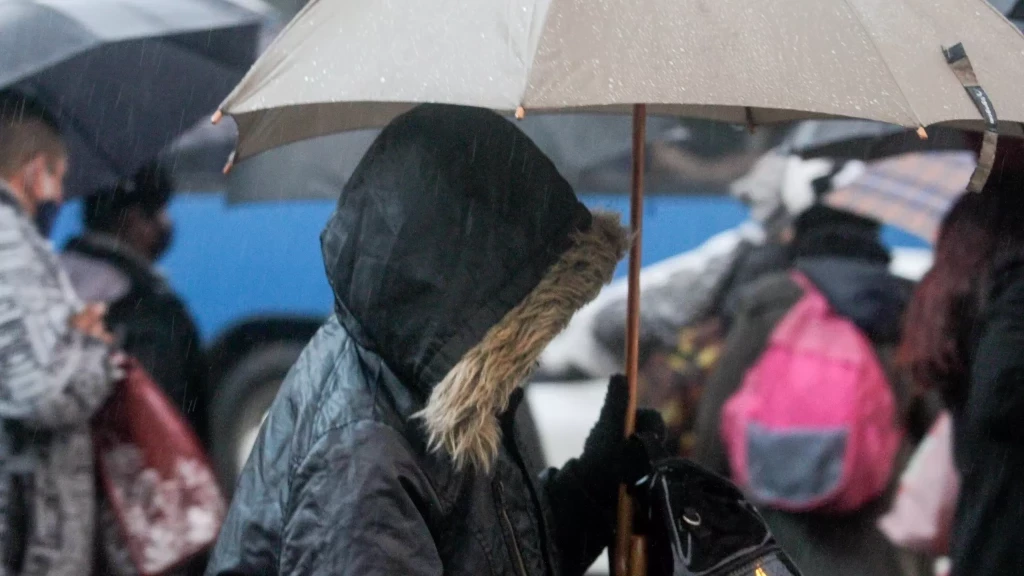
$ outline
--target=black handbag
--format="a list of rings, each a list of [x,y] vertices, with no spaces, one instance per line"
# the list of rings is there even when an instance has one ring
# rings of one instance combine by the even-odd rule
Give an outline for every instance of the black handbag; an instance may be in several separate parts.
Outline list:
[[[646,537],[648,576],[800,576],[800,572],[777,543],[762,516],[734,484],[686,459],[668,456],[667,452],[654,437],[636,437],[629,441],[632,445],[627,453],[645,460],[628,467],[635,471],[643,470],[647,473],[631,482],[631,491],[636,502],[637,517],[635,524],[637,533]]]

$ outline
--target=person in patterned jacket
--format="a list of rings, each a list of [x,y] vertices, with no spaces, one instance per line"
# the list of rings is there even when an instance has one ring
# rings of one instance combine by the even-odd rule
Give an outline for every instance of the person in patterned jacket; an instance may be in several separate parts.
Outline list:
[[[85,305],[78,299],[44,235],[62,198],[62,182],[69,160],[56,123],[32,102],[10,94],[0,94],[0,425],[0,576],[66,576],[90,574],[95,562],[96,495],[89,421],[109,395],[117,375],[101,307]]]

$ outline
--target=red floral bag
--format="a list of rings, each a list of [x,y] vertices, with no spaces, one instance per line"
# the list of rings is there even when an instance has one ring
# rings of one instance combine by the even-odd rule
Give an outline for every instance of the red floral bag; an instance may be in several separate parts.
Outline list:
[[[123,545],[136,571],[143,576],[154,576],[166,573],[182,565],[214,544],[225,514],[226,504],[209,461],[198,439],[180,413],[136,360],[128,359],[125,364],[125,376],[111,398],[93,420],[93,435],[97,469],[103,495],[120,531]]]

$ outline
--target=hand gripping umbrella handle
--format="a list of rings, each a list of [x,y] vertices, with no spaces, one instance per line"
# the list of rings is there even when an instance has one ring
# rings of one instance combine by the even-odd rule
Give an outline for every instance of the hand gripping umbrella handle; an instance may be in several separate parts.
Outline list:
[[[629,393],[624,432],[624,437],[629,438],[635,431],[637,403],[639,348],[639,313],[643,202],[643,186],[646,132],[646,105],[636,104],[633,111],[632,169],[632,183],[630,207],[631,244],[628,277],[626,354],[626,371]],[[645,544],[641,538],[635,538],[633,534],[633,503],[624,485],[620,487],[618,508],[614,576],[643,576],[646,572]]]

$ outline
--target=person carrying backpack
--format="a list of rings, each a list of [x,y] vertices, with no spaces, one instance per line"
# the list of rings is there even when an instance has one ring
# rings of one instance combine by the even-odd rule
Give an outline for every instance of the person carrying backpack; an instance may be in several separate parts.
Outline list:
[[[733,478],[759,506],[777,538],[806,576],[903,575],[900,554],[875,527],[875,519],[886,510],[887,496],[895,482],[903,434],[899,420],[910,398],[909,388],[894,376],[890,359],[899,337],[900,319],[911,290],[911,284],[888,273],[890,255],[881,242],[879,223],[816,203],[795,218],[791,270],[766,275],[745,288],[718,367],[706,386],[698,416],[694,460],[715,472]],[[818,198],[831,189],[836,170],[815,181],[813,189]],[[806,489],[823,486],[829,490],[808,494]],[[799,432],[812,432],[809,440]]]

